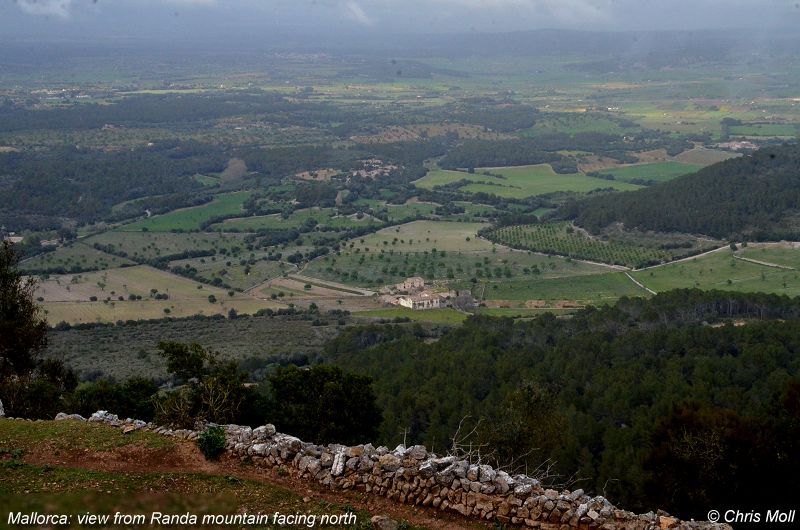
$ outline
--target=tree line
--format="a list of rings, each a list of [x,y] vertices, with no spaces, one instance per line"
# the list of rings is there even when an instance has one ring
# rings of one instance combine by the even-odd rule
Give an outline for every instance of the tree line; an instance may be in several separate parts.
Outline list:
[[[636,191],[592,197],[568,202],[558,212],[559,217],[572,220],[596,234],[611,224],[620,222],[627,228],[632,229],[703,234],[723,239],[737,239],[772,240],[786,238],[797,239],[798,231],[793,220],[800,203],[800,180],[797,169],[800,164],[800,145],[787,145],[759,150],[748,156],[718,163],[692,174]]]

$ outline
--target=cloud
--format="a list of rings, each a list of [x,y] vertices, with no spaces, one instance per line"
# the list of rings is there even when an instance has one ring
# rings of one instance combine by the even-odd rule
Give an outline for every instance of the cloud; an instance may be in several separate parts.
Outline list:
[[[72,0],[14,0],[23,12],[31,15],[50,16],[65,18],[69,16],[72,5]]]
[[[11,0],[24,12],[30,15],[49,16],[54,16],[62,18],[68,18],[79,2],[72,0]],[[188,6],[207,6],[217,4],[217,0],[126,0],[130,4],[174,4]],[[83,0],[82,4],[101,4],[101,0]],[[103,6],[114,4],[111,0],[106,0],[102,2]],[[113,0],[122,3],[117,0]]]
[[[350,0],[346,2],[345,7],[348,17],[365,26],[373,26],[374,22],[367,14],[361,6],[354,0]]]

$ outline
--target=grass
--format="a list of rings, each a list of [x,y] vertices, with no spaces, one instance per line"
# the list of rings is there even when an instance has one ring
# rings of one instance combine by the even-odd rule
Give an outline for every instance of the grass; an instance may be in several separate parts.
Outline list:
[[[621,135],[631,131],[637,131],[639,126],[625,127],[618,121],[608,116],[594,113],[571,113],[563,114],[543,115],[532,128],[523,134],[533,137],[545,134],[562,133],[572,135],[585,132],[594,132],[617,135]]]
[[[96,244],[108,247],[116,254],[122,254],[136,261],[145,261],[173,255],[192,250],[208,250],[226,254],[231,254],[237,257],[245,248],[244,234],[223,234],[211,232],[195,233],[139,232],[109,231],[87,238],[84,242],[90,246]]]
[[[111,519],[105,524],[91,526],[134,527],[149,525],[153,511],[171,515],[195,514],[199,524],[182,523],[180,527],[219,528],[201,521],[204,515],[261,514],[304,514],[320,528],[334,528],[320,523],[322,514],[340,515],[352,513],[356,521],[345,528],[370,529],[370,514],[359,496],[341,492],[332,502],[307,487],[292,489],[270,482],[270,472],[258,472],[259,479],[248,478],[256,475],[255,468],[217,465],[212,470],[186,456],[186,451],[174,453],[176,442],[157,434],[136,432],[125,435],[115,428],[78,422],[25,422],[0,419],[0,447],[8,456],[0,458],[0,467],[3,478],[0,482],[0,511],[5,519],[9,513],[67,514],[70,527],[89,526],[78,522],[78,517],[85,514],[108,515]],[[111,460],[116,465],[113,472],[54,464],[60,458],[74,459],[80,454],[96,461]],[[36,451],[39,463],[29,463],[24,460],[33,444],[49,444],[53,454]],[[144,516],[143,521],[112,521],[116,514]],[[269,519],[265,524],[251,528],[286,528]],[[185,459],[180,472],[160,471],[174,467],[173,454],[177,463]],[[401,520],[401,528],[420,528]]]
[[[800,269],[800,249],[781,245],[749,247],[741,248],[737,253],[739,256],[751,259],[793,268]]]
[[[48,320],[53,323],[64,321],[70,323],[103,322],[190,316],[197,314],[227,314],[231,308],[240,313],[252,313],[264,307],[276,307],[277,304],[240,294],[229,295],[228,291],[206,285],[148,266],[136,266],[119,269],[111,269],[98,272],[53,276],[38,284],[35,296],[41,298]],[[169,299],[163,300],[156,299],[155,295],[167,295]],[[142,299],[131,300],[131,295]],[[209,296],[214,296],[214,302],[210,301]]]
[[[578,304],[602,304],[611,303],[624,296],[647,296],[647,293],[630,281],[623,273],[613,272],[609,273],[546,279],[495,281],[476,286],[473,290],[473,294],[480,299],[517,301],[540,300],[550,303],[565,302],[574,302]]]
[[[434,170],[415,182],[416,186],[423,189],[431,189],[463,180],[471,181],[460,188],[469,193],[486,193],[508,198],[523,198],[560,192],[586,193],[598,189],[611,188],[619,191],[638,190],[639,186],[629,183],[613,181],[604,181],[581,174],[556,174],[548,164],[498,168],[484,168],[476,169],[476,173],[472,174],[466,172],[446,170]],[[502,176],[501,178],[487,175],[483,171]]]
[[[761,292],[783,294],[794,296],[800,295],[800,272],[775,268],[735,259],[731,250],[724,250],[715,253],[634,273],[634,277],[649,288],[657,292],[679,288],[715,289],[748,292]],[[760,252],[755,250],[742,254],[750,258],[770,262],[780,262],[783,253]]]
[[[215,217],[244,213],[243,204],[253,193],[248,191],[237,192],[217,195],[210,203],[199,206],[181,209],[162,215],[158,215],[126,225],[120,230],[129,231],[140,231],[144,230],[156,232],[166,232],[178,230],[187,231],[200,231],[204,223]]]
[[[700,148],[690,149],[676,156],[676,159],[680,162],[688,164],[692,164],[702,166],[708,166],[726,160],[740,156],[738,153],[728,151]]]
[[[360,199],[354,202],[354,206],[362,208],[366,211],[378,215],[385,212],[390,222],[394,222],[419,216],[424,217],[433,215],[438,204],[425,202],[412,202],[410,201],[400,205],[387,203],[376,199]]]
[[[477,231],[489,225],[484,223],[435,221],[415,221],[401,225],[385,228],[377,232],[358,239],[349,241],[346,247],[363,249],[368,247],[372,251],[377,252],[381,249],[399,251],[414,251],[418,252],[435,249],[449,251],[471,251],[491,249],[492,244],[485,240],[477,238]]]
[[[792,137],[800,135],[800,125],[796,124],[780,123],[752,123],[729,127],[729,134],[733,136],[762,136],[769,137],[773,136],[788,137]]]
[[[129,259],[105,253],[81,242],[76,242],[59,248],[51,252],[47,252],[36,256],[23,262],[20,268],[24,271],[34,271],[38,273],[63,273],[77,271],[99,270],[136,264]]]
[[[172,439],[149,432],[139,431],[123,434],[121,429],[112,428],[103,424],[68,421],[29,422],[25,421],[0,421],[0,448],[25,448],[40,444],[46,444],[54,449],[105,451],[132,445],[150,449],[171,449],[175,447],[175,443]]]
[[[318,226],[336,229],[343,229],[381,224],[383,223],[369,216],[364,216],[360,219],[355,216],[338,215],[337,208],[313,208],[293,211],[286,219],[279,214],[228,219],[223,222],[211,226],[211,229],[230,231],[254,232],[264,228],[273,230],[298,228],[314,220]]]
[[[365,311],[354,313],[354,316],[360,317],[381,318],[385,319],[404,318],[408,318],[413,321],[428,322],[440,324],[461,324],[469,315],[450,308],[426,310],[420,310],[416,311],[408,308],[400,307],[395,308],[390,308]]]
[[[667,162],[644,164],[640,164],[608,168],[600,171],[600,173],[613,175],[615,179],[620,181],[629,182],[635,179],[646,181],[659,182],[665,182],[686,174],[693,173],[704,167],[702,166],[669,161],[671,162]]]
[[[170,268],[192,268],[196,270],[198,277],[210,282],[217,279],[235,289],[246,290],[270,279],[280,276],[287,271],[295,271],[295,267],[279,261],[273,261],[260,258],[236,258],[219,255],[215,256],[189,259],[170,262]]]

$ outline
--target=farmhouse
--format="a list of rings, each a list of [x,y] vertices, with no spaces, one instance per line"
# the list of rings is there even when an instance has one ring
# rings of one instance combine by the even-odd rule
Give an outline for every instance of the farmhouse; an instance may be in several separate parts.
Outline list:
[[[425,285],[425,280],[421,277],[411,277],[398,284],[396,284],[395,289],[398,291],[409,292],[409,293],[421,290],[423,290]]]
[[[15,232],[10,232],[6,231],[6,226],[0,226],[0,240],[8,242],[14,244],[23,243],[24,238],[20,236],[17,236]]]
[[[443,306],[441,295],[429,292],[424,292],[419,294],[397,297],[397,304],[414,310],[438,309]]]

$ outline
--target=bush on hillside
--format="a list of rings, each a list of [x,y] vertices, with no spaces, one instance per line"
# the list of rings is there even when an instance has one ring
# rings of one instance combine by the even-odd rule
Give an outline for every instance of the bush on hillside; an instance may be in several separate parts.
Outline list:
[[[206,428],[197,439],[197,445],[207,460],[217,460],[224,450],[226,441],[225,436],[225,432],[223,428],[218,426],[215,426]]]

